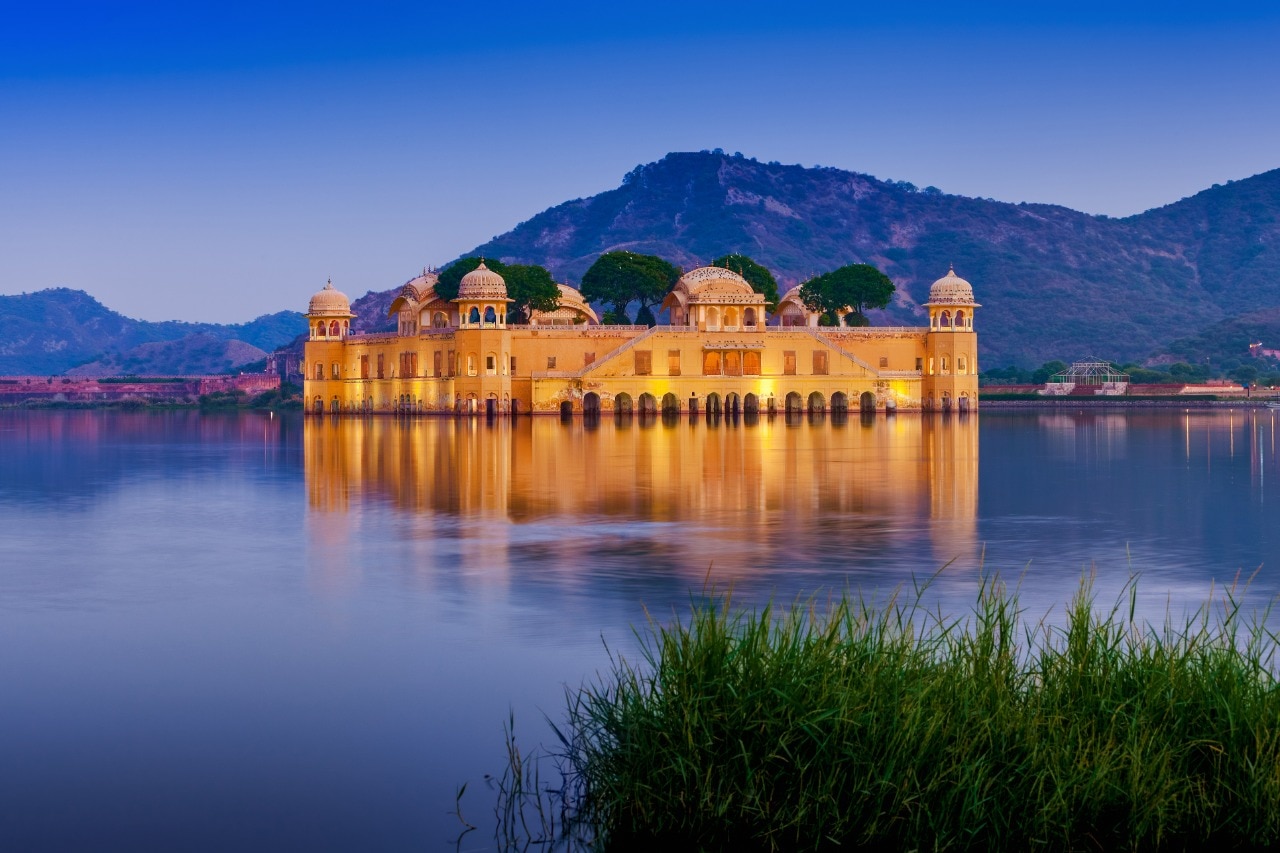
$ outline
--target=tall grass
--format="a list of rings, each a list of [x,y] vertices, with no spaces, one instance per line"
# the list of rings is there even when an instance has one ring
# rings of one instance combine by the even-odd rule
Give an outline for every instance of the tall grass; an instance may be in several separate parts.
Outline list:
[[[855,597],[752,612],[735,609],[727,597],[696,603],[688,617],[669,627],[650,621],[640,633],[642,656],[636,663],[614,655],[608,674],[569,695],[566,723],[558,729],[565,786],[538,807],[559,816],[541,837],[574,838],[608,850],[658,844],[681,849],[733,850],[912,849],[1164,850],[1268,847],[1280,843],[1280,698],[1274,670],[1277,637],[1265,627],[1268,611],[1246,619],[1233,589],[1183,622],[1153,626],[1136,621],[1132,583],[1116,607],[1098,612],[1087,580],[1069,606],[1063,627],[1025,623],[1015,595],[998,582],[983,583],[971,614],[954,620],[924,607],[919,596],[878,606]],[[508,781],[529,772],[516,761]]]

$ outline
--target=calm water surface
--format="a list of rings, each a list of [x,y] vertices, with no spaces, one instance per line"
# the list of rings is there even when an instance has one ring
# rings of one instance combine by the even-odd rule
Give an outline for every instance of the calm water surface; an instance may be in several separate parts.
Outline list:
[[[250,415],[0,412],[0,849],[453,849],[459,823],[449,814],[457,785],[470,781],[463,809],[482,829],[463,838],[461,850],[488,848],[492,802],[483,774],[501,770],[502,724],[514,710],[518,735],[542,739],[541,710],[558,717],[565,691],[608,665],[603,647],[633,649],[630,625],[684,608],[709,580],[745,604],[854,589],[877,595],[948,564],[929,593],[945,608],[963,613],[984,570],[1022,578],[1023,602],[1034,614],[1062,606],[1085,571],[1096,568],[1101,599],[1110,601],[1133,571],[1141,574],[1141,608],[1152,619],[1199,604],[1211,585],[1260,568],[1252,593],[1259,602],[1280,590],[1280,502],[1276,412],[1022,413],[735,424],[520,421],[516,425],[446,420],[338,422]]]

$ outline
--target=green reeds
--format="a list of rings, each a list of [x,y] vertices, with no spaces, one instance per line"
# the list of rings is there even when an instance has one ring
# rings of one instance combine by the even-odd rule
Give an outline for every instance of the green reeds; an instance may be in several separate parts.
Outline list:
[[[570,693],[560,759],[565,786],[549,795],[564,834],[609,850],[661,844],[680,849],[745,850],[891,849],[898,850],[1166,850],[1269,847],[1280,841],[1280,697],[1274,671],[1277,637],[1264,626],[1270,610],[1246,619],[1233,589],[1183,622],[1155,627],[1135,621],[1133,584],[1115,609],[1098,612],[1087,580],[1067,610],[1064,627],[1025,623],[1015,595],[998,582],[984,582],[969,616],[952,620],[914,600],[874,606],[860,597],[751,613],[735,610],[727,597],[696,604],[688,617],[669,628],[650,621],[640,636],[644,657],[636,664],[612,655],[612,670],[595,684]]]

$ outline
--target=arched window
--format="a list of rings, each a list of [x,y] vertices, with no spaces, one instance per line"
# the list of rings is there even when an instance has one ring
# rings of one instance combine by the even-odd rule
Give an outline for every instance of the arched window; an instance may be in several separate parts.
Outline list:
[[[326,324],[322,321],[314,325],[313,333],[315,337],[320,338],[325,336]]]
[[[709,307],[706,312],[706,329],[719,329],[719,311],[714,307]]]
[[[315,380],[324,380],[324,364],[321,362],[317,362],[315,365]]]
[[[489,324],[496,323],[497,319],[495,309],[491,306],[485,307],[484,318],[484,323]]]
[[[951,327],[952,323],[950,312],[944,310],[941,315],[940,322],[940,326],[943,328]]]
[[[755,309],[749,307],[744,310],[743,321],[744,326],[749,327],[756,327],[756,314]]]
[[[330,321],[329,330],[329,335],[332,337],[339,337],[339,330],[340,328],[337,320]]]
[[[966,374],[966,358],[962,355],[957,357],[956,362],[957,374]]]
[[[468,322],[472,324],[478,324],[480,321],[480,316],[479,309],[475,307],[472,307],[468,316]]]
[[[958,328],[965,328],[965,312],[962,310],[957,310],[955,317],[955,326]]]
[[[446,316],[443,312],[435,312],[432,323],[435,328],[445,328],[448,324],[448,320]]]
[[[948,358],[944,355],[941,359],[941,373],[945,375],[948,371]]]

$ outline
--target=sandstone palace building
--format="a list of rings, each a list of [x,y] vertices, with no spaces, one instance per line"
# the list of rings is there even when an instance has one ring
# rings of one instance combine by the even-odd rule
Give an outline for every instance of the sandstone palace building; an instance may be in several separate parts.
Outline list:
[[[305,397],[309,413],[561,414],[842,411],[969,410],[977,408],[977,344],[973,321],[976,304],[970,284],[952,271],[930,287],[927,327],[819,327],[817,315],[800,302],[798,287],[784,295],[773,314],[745,279],[728,269],[704,266],[684,274],[662,304],[671,324],[652,327],[603,325],[578,291],[562,284],[558,310],[533,314],[528,324],[507,324],[508,300],[504,279],[483,264],[461,279],[457,297],[448,302],[435,294],[436,275],[427,272],[405,284],[389,310],[399,320],[396,332],[362,334],[352,331],[350,301],[330,284],[311,298],[307,314],[310,330],[305,349]]]

